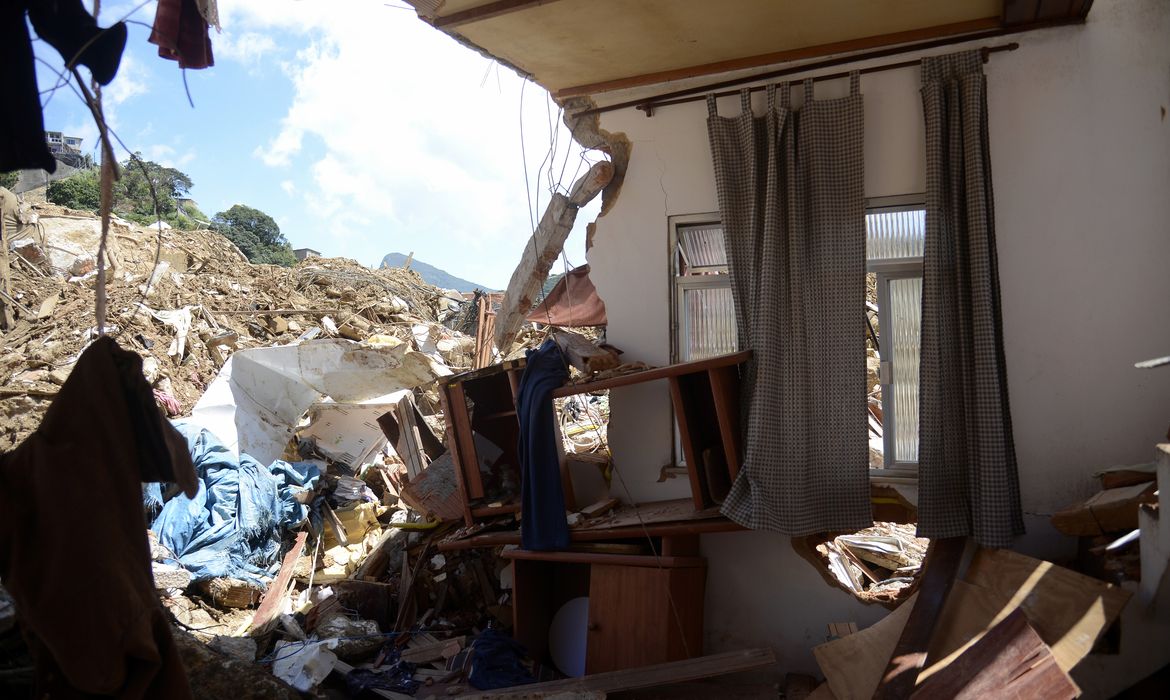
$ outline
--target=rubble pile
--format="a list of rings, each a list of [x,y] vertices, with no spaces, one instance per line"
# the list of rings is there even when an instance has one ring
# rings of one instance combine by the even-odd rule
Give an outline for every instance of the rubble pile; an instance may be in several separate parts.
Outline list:
[[[904,524],[885,522],[875,522],[873,527],[864,529],[852,534],[838,536],[816,546],[816,550],[826,563],[829,571],[841,586],[863,599],[888,602],[901,599],[911,591],[929,545],[929,539],[916,537],[916,523]]]
[[[147,374],[170,416],[187,415],[231,353],[241,349],[287,345],[305,339],[335,337],[361,341],[383,335],[407,341],[457,371],[471,367],[475,339],[450,330],[441,324],[458,313],[458,295],[428,285],[413,271],[402,269],[371,270],[351,260],[312,258],[291,269],[251,263],[224,237],[212,231],[157,230],[114,219],[108,241],[106,332],[145,358]],[[14,246],[10,258],[11,290],[17,303],[15,324],[0,335],[0,449],[10,449],[38,426],[44,408],[86,345],[96,337],[95,294],[100,221],[92,215],[48,204],[32,205],[35,224]]]

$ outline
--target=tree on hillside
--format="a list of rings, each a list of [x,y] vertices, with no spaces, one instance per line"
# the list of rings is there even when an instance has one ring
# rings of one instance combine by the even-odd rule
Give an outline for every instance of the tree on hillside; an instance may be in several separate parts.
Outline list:
[[[13,171],[9,172],[0,172],[0,187],[8,188],[9,189],[16,185],[19,179],[19,171]]]
[[[123,215],[138,215],[131,218],[145,217],[153,222],[155,214],[155,200],[151,193],[151,183],[157,198],[158,215],[166,221],[177,213],[176,198],[185,196],[194,185],[186,173],[143,159],[136,153],[134,158],[128,159],[121,164],[122,176],[114,185],[114,210]]]
[[[81,171],[63,179],[51,182],[47,188],[46,197],[49,202],[74,209],[87,210],[96,212],[100,209],[101,193],[99,172],[95,169]]]
[[[245,205],[237,204],[225,211],[217,213],[212,219],[212,229],[222,234],[236,245],[252,263],[261,263],[290,266],[297,262],[290,245],[280,232],[279,226],[270,216],[259,210]]]

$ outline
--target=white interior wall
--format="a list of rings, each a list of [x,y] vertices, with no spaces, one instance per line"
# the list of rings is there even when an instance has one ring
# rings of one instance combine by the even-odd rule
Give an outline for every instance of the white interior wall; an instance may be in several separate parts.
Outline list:
[[[1093,491],[1092,472],[1103,466],[1149,460],[1170,419],[1170,369],[1136,370],[1133,362],[1170,353],[1170,5],[1161,0],[1097,0],[1086,25],[1037,31],[1010,38],[1022,44],[1016,52],[994,55],[985,67],[989,88],[990,134],[1009,387],[1024,506],[1031,531],[1019,548],[1040,555],[1055,556],[1069,547],[1047,525],[1047,514]],[[626,134],[633,143],[630,167],[616,207],[599,220],[590,259],[594,284],[607,303],[609,340],[626,352],[625,361],[670,362],[668,216],[718,210],[706,134],[703,102],[663,108],[649,118],[632,108],[602,115],[602,128]],[[775,645],[788,671],[816,671],[809,646],[823,639],[825,623],[854,620],[863,626],[884,614],[828,587],[791,549],[785,538],[763,532],[705,536],[704,553],[708,556],[707,651],[716,651],[757,642]],[[871,197],[919,192],[926,186],[918,70],[907,69],[862,76],[866,116],[866,195]],[[672,458],[669,398],[665,384],[613,391],[609,439],[622,479],[616,495],[642,501],[685,496],[689,491],[684,479],[655,484],[659,468]],[[817,98],[844,95],[845,81],[817,84]],[[739,101],[728,97],[719,104],[722,115],[734,114]]]

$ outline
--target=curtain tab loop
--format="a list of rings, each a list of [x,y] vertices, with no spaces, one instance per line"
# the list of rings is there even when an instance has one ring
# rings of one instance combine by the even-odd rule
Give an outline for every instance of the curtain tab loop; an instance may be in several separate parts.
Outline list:
[[[804,99],[804,106],[807,107],[811,106],[814,100],[814,81],[811,77],[803,81]]]
[[[717,101],[714,93],[710,93],[706,95],[706,101],[708,109],[708,113],[710,117],[718,117],[717,106]]]
[[[791,86],[789,82],[785,82],[780,84],[780,106],[784,109],[789,109],[791,104]]]
[[[741,111],[743,114],[752,115],[751,94],[750,89],[745,88],[740,91]]]
[[[850,96],[860,96],[860,72],[856,70],[850,72],[849,78],[850,80]]]
[[[776,84],[770,84],[766,86],[766,107],[768,111],[774,111],[776,108]]]

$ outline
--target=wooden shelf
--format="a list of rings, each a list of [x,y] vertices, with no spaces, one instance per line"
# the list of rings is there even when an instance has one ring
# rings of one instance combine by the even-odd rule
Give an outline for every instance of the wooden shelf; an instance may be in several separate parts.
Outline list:
[[[535,551],[520,549],[505,549],[501,554],[503,558],[566,563],[605,564],[624,566],[684,568],[706,567],[706,563],[704,557],[668,556],[660,556],[563,551]]]
[[[589,382],[566,385],[554,390],[551,395],[555,398],[560,398],[587,393],[701,372],[724,367],[730,367],[741,364],[751,358],[751,351],[740,352],[699,361],[679,364],[632,373],[615,377]]]
[[[735,532],[746,530],[743,527],[725,518],[685,522],[650,524],[644,528],[636,526],[594,530],[570,530],[570,542],[593,542],[620,539],[635,539],[644,540],[646,536],[657,537]],[[438,544],[439,551],[450,551],[486,547],[495,547],[505,545],[519,545],[521,541],[520,533],[517,529],[508,531],[492,532]]]
[[[521,508],[520,504],[516,503],[512,504],[505,504],[497,506],[483,506],[471,508],[472,515],[476,517],[489,517],[497,515],[520,513]]]

